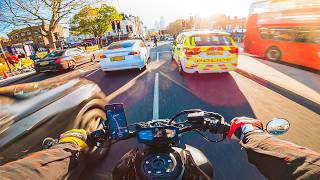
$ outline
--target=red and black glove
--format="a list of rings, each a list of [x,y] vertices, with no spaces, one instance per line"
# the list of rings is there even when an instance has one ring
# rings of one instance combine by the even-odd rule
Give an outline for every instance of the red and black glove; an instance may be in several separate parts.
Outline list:
[[[227,135],[228,138],[232,138],[230,137],[234,134],[237,138],[241,139],[241,135],[251,131],[255,131],[258,130],[259,132],[263,132],[263,125],[261,121],[259,120],[247,117],[236,117],[231,120],[231,124],[230,129]]]

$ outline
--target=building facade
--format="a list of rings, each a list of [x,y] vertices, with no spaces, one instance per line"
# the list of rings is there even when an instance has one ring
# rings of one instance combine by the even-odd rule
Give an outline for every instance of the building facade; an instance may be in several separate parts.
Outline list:
[[[129,15],[123,14],[122,15],[122,19],[120,25],[121,27],[119,31],[118,29],[118,33],[116,30],[112,30],[106,33],[104,37],[109,40],[112,39],[116,40],[120,38],[121,39],[126,39],[136,37],[144,37],[145,35],[144,26],[143,28],[143,23],[140,18],[141,17]]]
[[[17,29],[12,31],[8,34],[7,35],[9,38],[12,46],[17,46],[30,45],[35,49],[43,48],[45,49],[49,47],[49,41],[46,37],[41,34],[45,33],[41,30],[40,26],[31,26],[33,27],[28,27],[20,29]],[[56,47],[61,47],[64,35],[62,26],[58,25],[56,29],[54,31],[54,43],[56,43]],[[48,29],[48,25],[46,25],[45,28]]]

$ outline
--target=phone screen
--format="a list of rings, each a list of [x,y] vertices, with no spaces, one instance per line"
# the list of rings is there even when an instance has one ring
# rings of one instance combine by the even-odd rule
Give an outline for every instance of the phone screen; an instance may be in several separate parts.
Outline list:
[[[113,139],[121,139],[125,138],[129,136],[129,133],[126,118],[123,106],[123,104],[109,104],[111,105],[106,105],[106,115],[108,120],[109,128],[111,135]]]

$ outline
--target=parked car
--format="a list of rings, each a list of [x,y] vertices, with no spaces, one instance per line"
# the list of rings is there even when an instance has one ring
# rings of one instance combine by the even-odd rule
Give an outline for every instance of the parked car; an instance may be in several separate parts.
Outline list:
[[[35,70],[38,72],[59,71],[69,69],[73,70],[74,69],[78,66],[82,64],[90,62],[94,62],[95,58],[95,56],[81,49],[77,48],[60,50],[52,52],[51,52],[46,55],[38,61],[35,64]]]
[[[134,39],[136,40],[129,40],[114,42],[108,46],[101,57],[100,64],[102,70],[106,72],[109,71],[121,70],[130,69],[141,69],[139,70],[146,68],[147,62],[150,57],[150,47],[146,46],[145,42],[139,39]]]
[[[230,34],[228,33],[216,31],[189,31],[180,33],[173,43],[172,52],[172,59],[176,61],[180,73],[205,73],[226,72],[235,70],[237,68],[238,60],[238,48],[235,43]]]
[[[90,132],[98,128],[100,121],[106,120],[106,116],[104,111],[104,107],[106,103],[105,99],[105,95],[97,85],[91,81],[79,79],[72,80],[62,80],[54,81],[54,80],[17,85],[0,88],[0,165],[24,156],[27,154],[41,149],[42,141],[47,137],[58,138],[60,134],[67,130],[74,128],[81,128]]]

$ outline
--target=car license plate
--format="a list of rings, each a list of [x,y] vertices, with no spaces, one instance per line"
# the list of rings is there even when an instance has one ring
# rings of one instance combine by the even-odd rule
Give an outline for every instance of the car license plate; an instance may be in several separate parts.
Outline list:
[[[48,65],[50,63],[46,61],[43,62],[40,62],[40,65],[45,66],[43,65]]]
[[[210,51],[205,53],[207,54],[205,55],[210,56],[219,56],[224,55],[224,51]]]
[[[215,58],[213,59],[197,59],[196,62],[201,63],[215,63],[226,62],[230,62],[231,60],[231,58]]]
[[[111,61],[120,61],[125,59],[124,56],[119,56],[117,57],[113,57],[112,56]]]

